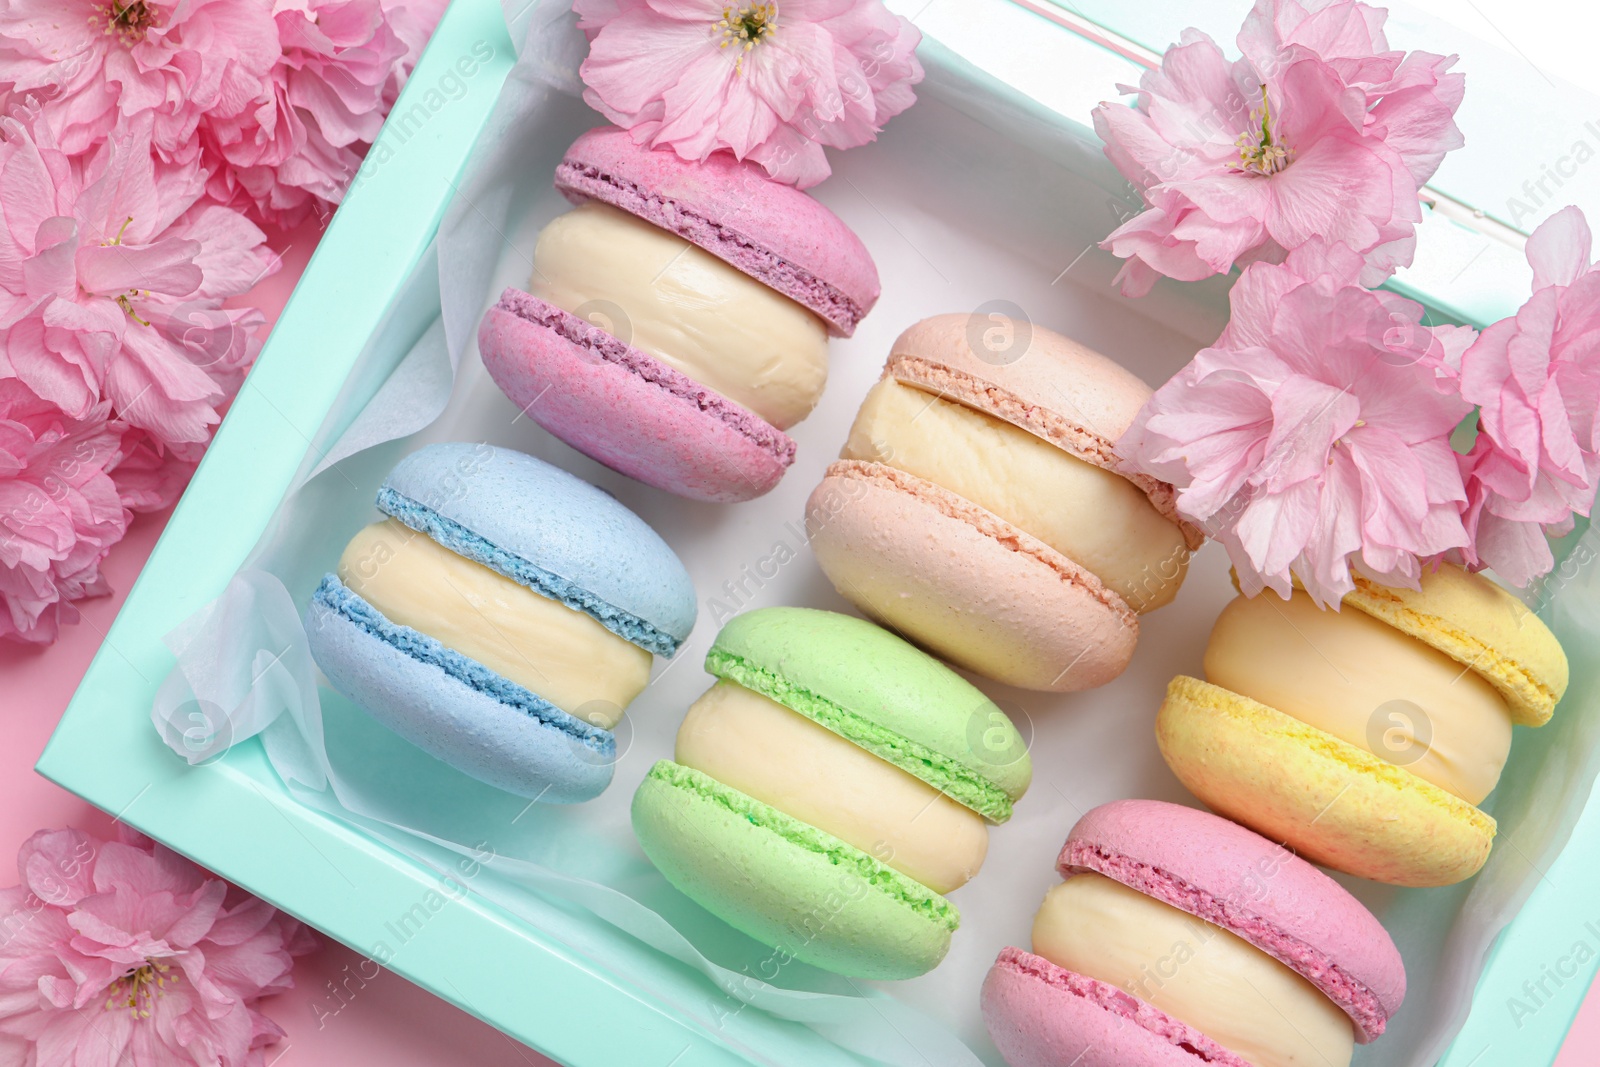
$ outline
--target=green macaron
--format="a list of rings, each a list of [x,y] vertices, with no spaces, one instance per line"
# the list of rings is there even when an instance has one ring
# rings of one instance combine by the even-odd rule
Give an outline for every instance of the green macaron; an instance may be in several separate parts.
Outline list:
[[[1027,745],[1001,709],[949,668],[899,638],[859,618],[787,606],[748,612],[727,623],[706,656],[706,670],[720,680],[691,709],[679,733],[675,759],[654,765],[633,799],[632,822],[645,853],[679,890],[744,933],[797,960],[854,977],[900,980],[927,972],[945,956],[960,914],[942,894],[975,874],[987,845],[987,824],[1005,821],[1032,778]]]

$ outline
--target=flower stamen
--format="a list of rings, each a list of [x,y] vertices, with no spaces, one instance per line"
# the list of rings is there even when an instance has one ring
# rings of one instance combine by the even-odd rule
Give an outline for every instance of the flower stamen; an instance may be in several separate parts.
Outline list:
[[[125,293],[117,295],[114,300],[124,312],[132,319],[142,325],[148,327],[152,324],[140,316],[134,308],[133,301],[141,297],[148,296],[150,292],[131,289]]]
[[[161,23],[161,12],[151,3],[146,0],[131,0],[127,2],[112,1],[108,4],[94,9],[88,20],[92,27],[101,27],[104,35],[114,35],[125,45],[130,47],[142,41],[151,28],[159,27]]]
[[[1239,150],[1240,160],[1234,166],[1240,171],[1268,176],[1283,171],[1292,160],[1294,150],[1282,144],[1279,134],[1275,131],[1266,84],[1261,84],[1262,106],[1250,112],[1251,128],[1238,136],[1235,143]]]
[[[133,320],[147,327],[152,324],[140,316],[134,308],[133,301],[142,297],[148,297],[150,292],[137,289],[130,289],[124,293],[119,294],[114,298],[119,307]],[[101,247],[112,247],[121,245],[127,229],[134,219],[131,215],[125,219],[116,236],[110,240],[101,242]]]
[[[760,43],[771,36],[777,29],[778,7],[776,1],[746,5],[742,7],[724,7],[721,19],[713,26],[722,36],[718,48],[725,49],[731,46],[737,49],[736,70],[742,74],[744,57]]]
[[[111,984],[105,1006],[108,1011],[126,1008],[135,1019],[150,1018],[155,1000],[166,993],[168,985],[177,985],[181,977],[180,973],[173,973],[170,965],[161,961],[147,959],[144,964],[130,969]]]
[[[126,217],[115,238],[109,241],[102,241],[102,247],[119,246],[122,244],[123,238],[128,227],[133,220],[132,216]]]

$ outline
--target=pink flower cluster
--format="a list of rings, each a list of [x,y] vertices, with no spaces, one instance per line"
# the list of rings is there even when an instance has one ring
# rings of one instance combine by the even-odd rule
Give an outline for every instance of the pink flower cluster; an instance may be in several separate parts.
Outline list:
[[[316,939],[301,924],[162,847],[130,833],[121,841],[102,842],[76,830],[38,832],[24,844],[17,858],[21,885],[0,891],[0,1062],[86,1067],[91,1064],[148,1067],[177,1063],[213,1064],[222,1067],[263,1067],[263,1047],[283,1036],[283,1030],[256,1009],[259,998],[291,988],[293,958],[316,949]]]
[[[1295,575],[1320,603],[1335,602],[1352,588],[1350,567],[1391,584],[1416,584],[1422,559],[1463,547],[1467,541],[1460,512],[1466,494],[1449,436],[1471,408],[1455,391],[1456,369],[1473,334],[1469,328],[1423,326],[1421,304],[1358,285],[1363,258],[1349,248],[1315,239],[1292,251],[1284,264],[1256,263],[1246,267],[1231,294],[1233,316],[1221,337],[1154,394],[1118,447],[1127,460],[1177,486],[1180,512],[1214,535],[1230,552],[1244,593],[1252,596],[1267,585],[1287,598]]]
[[[1464,143],[1453,117],[1464,93],[1463,75],[1448,72],[1456,58],[1390,50],[1382,30],[1387,12],[1350,0],[1258,0],[1236,39],[1243,57],[1229,62],[1209,35],[1190,29],[1138,87],[1139,108],[1103,103],[1093,114],[1109,158],[1140,193],[1148,207],[1115,230],[1101,245],[1127,260],[1119,276],[1125,295],[1144,295],[1161,275],[1195,281],[1256,260],[1281,262],[1287,251],[1316,236],[1345,245],[1364,257],[1363,284],[1375,285],[1411,260],[1420,213],[1418,190],[1433,174],[1446,152]]]
[[[1127,463],[1176,485],[1179,511],[1226,546],[1246,594],[1270,588],[1287,598],[1297,581],[1320,603],[1337,603],[1353,586],[1352,571],[1392,585],[1416,585],[1429,562],[1449,557],[1524,586],[1553,566],[1546,534],[1570,530],[1574,515],[1588,515],[1600,482],[1600,268],[1590,263],[1590,230],[1576,207],[1558,213],[1527,239],[1535,293],[1517,314],[1478,334],[1464,326],[1427,326],[1417,302],[1368,288],[1410,257],[1417,188],[1461,138],[1451,116],[1461,100],[1461,82],[1437,56],[1390,52],[1382,39],[1383,12],[1351,0],[1258,0],[1239,37],[1246,58],[1229,68],[1210,39],[1191,33],[1144,82],[1144,111],[1104,106],[1096,117],[1113,161],[1141,184],[1152,207],[1106,238],[1111,249],[1131,257],[1122,272],[1124,291],[1147,291],[1157,274],[1199,278],[1249,260],[1230,295],[1231,318],[1219,339],[1157,391],[1117,447]],[[1207,120],[1258,77],[1265,100],[1231,159]],[[1466,451],[1453,446],[1475,409],[1475,439]]]
[[[338,202],[445,4],[443,0],[16,0],[0,5],[0,600],[0,636],[47,643],[76,615],[70,601],[106,591],[98,567],[135,512],[165,508],[179,492],[259,348],[260,312],[223,306],[277,268],[262,227],[287,227]]]
[[[1297,581],[1320,603],[1336,603],[1353,588],[1352,570],[1388,584],[1416,586],[1423,566],[1450,558],[1525,586],[1554,565],[1546,534],[1570,530],[1574,515],[1588,515],[1600,483],[1600,268],[1590,263],[1591,234],[1579,210],[1568,207],[1538,228],[1526,243],[1535,293],[1516,315],[1484,329],[1425,325],[1420,304],[1368,287],[1410,258],[1419,185],[1461,139],[1451,116],[1461,97],[1460,76],[1443,74],[1451,60],[1388,51],[1381,34],[1384,12],[1350,0],[1259,0],[1239,36],[1245,59],[1229,67],[1209,39],[1190,33],[1144,81],[1143,112],[1104,106],[1096,116],[1112,159],[1142,186],[1152,207],[1111,234],[1106,246],[1131,257],[1121,273],[1125,291],[1146,291],[1158,273],[1193,279],[1248,261],[1231,292],[1231,318],[1220,338],[1156,392],[1117,447],[1129,465],[1172,482],[1181,512],[1225,545],[1247,595],[1270,587],[1286,598]],[[1266,95],[1231,159],[1215,117],[1239,115],[1219,107],[1258,78]]]
[[[585,100],[645,145],[669,148],[685,159],[702,160],[721,150],[760,164],[774,178],[806,189],[830,174],[823,147],[848,148],[872,142],[886,121],[910,106],[924,71],[914,53],[921,36],[908,20],[890,13],[880,0],[785,0],[781,3],[714,0],[574,0],[580,27],[591,39],[591,51],[579,70],[586,85]]]

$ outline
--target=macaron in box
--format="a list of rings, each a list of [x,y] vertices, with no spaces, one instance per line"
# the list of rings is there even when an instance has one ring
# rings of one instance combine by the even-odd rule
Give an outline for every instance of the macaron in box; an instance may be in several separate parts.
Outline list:
[[[557,804],[588,800],[610,785],[616,754],[612,728],[650,679],[654,655],[671,657],[692,630],[697,607],[690,578],[675,554],[643,521],[603,491],[532,456],[486,444],[442,443],[425,446],[401,460],[382,483],[375,504],[385,518],[358,531],[316,591],[303,616],[312,655],[333,686],[405,739],[468,775],[510,792]]]
[[[837,463],[830,466],[808,505],[808,530],[817,560],[840,594],[861,610],[958,666],[1002,682],[1034,690],[1073,691],[1100,686],[1126,669],[1137,641],[1140,614],[1170,603],[1183,581],[1190,553],[1203,541],[1201,532],[1176,517],[1172,486],[1122,469],[1113,447],[1152,390],[1115,362],[1064,336],[1022,319],[946,314],[917,322],[896,338],[880,381],[867,393]],[[829,508],[829,499],[850,498],[848,508]]]
[[[984,1024],[1011,1067],[1348,1067],[1355,1046],[1378,1038],[1405,997],[1406,977],[1399,951],[1378,920],[1332,879],[1286,849],[1225,819],[1196,809],[1150,800],[1122,800],[1092,809],[1073,827],[1056,863],[1065,881],[1050,889],[1032,924],[1032,951],[1003,948],[982,986]]]
[[[988,851],[988,824],[1005,822],[1032,779],[1027,746],[1002,711],[950,669],[891,634],[855,617],[806,608],[772,607],[742,613],[724,626],[707,654],[705,668],[719,680],[690,707],[677,736],[673,759],[656,762],[633,797],[632,823],[644,852],[674,886],[734,927],[795,959],[856,978],[903,979],[925,973],[944,959],[960,916],[944,895],[976,875]]]
[[[1298,588],[1287,602],[1270,593],[1231,601],[1212,629],[1204,660],[1205,680],[1180,675],[1171,682],[1157,719],[1157,741],[1176,777],[1212,809],[1279,840],[1314,862],[1378,881],[1407,886],[1439,886],[1469,878],[1488,860],[1496,821],[1477,806],[1495,787],[1509,753],[1514,725],[1537,727],[1549,721],[1569,682],[1567,657],[1549,628],[1516,597],[1481,575],[1447,564],[1423,570],[1420,590],[1385,587],[1359,576],[1339,611],[1321,609]]]
[[[549,223],[539,235],[528,292],[508,288],[480,323],[479,344],[485,366],[500,388],[533,420],[576,449],[632,478],[689,498],[713,501],[744,501],[771,490],[794,459],[795,443],[783,432],[810,413],[826,383],[829,334],[849,337],[880,294],[874,261],[850,228],[812,197],[723,152],[697,163],[639,145],[623,130],[603,126],[579,136],[556,170],[555,185],[577,207]]]

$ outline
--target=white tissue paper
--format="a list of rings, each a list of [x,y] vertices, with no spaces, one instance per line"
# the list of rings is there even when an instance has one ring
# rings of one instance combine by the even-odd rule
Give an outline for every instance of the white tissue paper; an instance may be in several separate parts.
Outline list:
[[[848,610],[805,548],[801,512],[901,328],[931,313],[1005,311],[1075,336],[1158,384],[1218,333],[1227,311],[1223,283],[1162,287],[1140,302],[1123,301],[1108,284],[1117,264],[1093,248],[1127,207],[1092,135],[928,44],[919,102],[871,146],[832,156],[836,174],[813,192],[853,227],[876,257],[884,296],[853,339],[833,342],[831,380],[820,407],[793,432],[800,454],[781,486],[765,498],[731,507],[687,502],[622,478],[546,435],[498,392],[481,367],[474,339],[479,318],[506,284],[526,288],[537,230],[569,205],[550,186],[555,165],[573,138],[602,120],[582,103],[576,70],[585,48],[564,0],[510,2],[507,17],[526,46],[468,163],[434,246],[361,356],[269,529],[224,595],[168,638],[180,664],[162,687],[152,717],[167,742],[191,764],[209,761],[258,733],[281,780],[306,805],[357,826],[436,871],[451,871],[462,854],[484,861],[471,888],[765,1063],[1000,1064],[978,1012],[978,987],[1000,947],[1024,946],[1066,831],[1091,806],[1125,796],[1194,803],[1163,765],[1153,740],[1153,717],[1172,674],[1197,674],[1210,623],[1232,594],[1224,552],[1212,545],[1198,553],[1177,603],[1145,618],[1139,651],[1126,675],[1094,692],[1054,697],[982,683],[1031,742],[1035,782],[1010,823],[996,829],[983,873],[950,897],[963,915],[949,958],[926,977],[894,983],[852,981],[789,962],[730,929],[671,889],[637,849],[627,815],[634,788],[656,759],[669,756],[683,711],[710,683],[699,662],[720,624],[735,612],[778,603]],[[600,799],[573,807],[536,806],[467,778],[406,744],[322,684],[307,651],[298,613],[349,537],[377,515],[371,503],[384,474],[405,452],[441,439],[485,441],[536,454],[604,487],[652,524],[682,556],[701,596],[699,624],[675,660],[657,663],[654,680],[619,725],[616,781]],[[1362,1067],[1423,1067],[1434,1062],[1464,1019],[1487,949],[1566,841],[1598,769],[1595,663],[1582,659],[1600,630],[1596,569],[1565,565],[1534,596],[1575,660],[1571,691],[1549,727],[1517,730],[1511,762],[1485,808],[1500,821],[1500,838],[1482,875],[1452,889],[1397,890],[1339,876],[1386,923],[1405,955],[1411,991],[1384,1039],[1356,1052]],[[1592,559],[1598,547],[1588,532],[1568,543],[1569,559]],[[783,544],[795,557],[780,567],[754,568]]]

